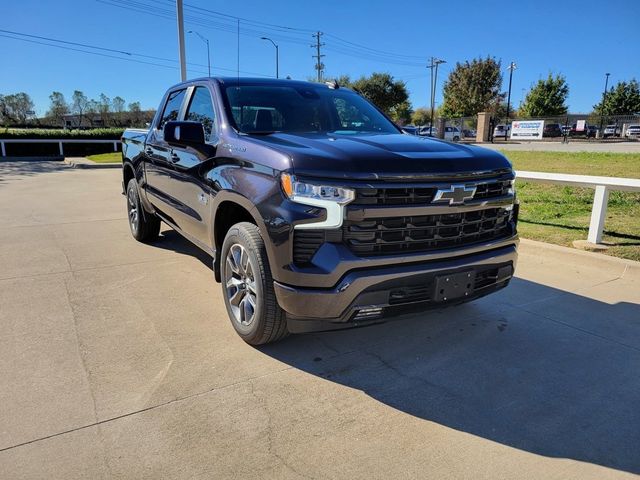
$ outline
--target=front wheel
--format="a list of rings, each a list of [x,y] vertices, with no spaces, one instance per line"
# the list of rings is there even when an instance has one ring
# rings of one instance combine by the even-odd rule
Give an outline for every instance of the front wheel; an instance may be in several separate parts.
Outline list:
[[[127,185],[127,211],[130,229],[132,234],[135,239],[141,242],[149,242],[154,240],[158,237],[160,230],[160,221],[158,217],[143,210],[139,197],[137,183],[135,179],[131,179]]]
[[[221,251],[221,269],[222,289],[226,308],[233,327],[243,340],[252,345],[260,345],[276,341],[287,335],[285,312],[278,305],[273,286],[273,281],[263,239],[256,225],[246,222],[241,222],[231,227],[226,235]]]

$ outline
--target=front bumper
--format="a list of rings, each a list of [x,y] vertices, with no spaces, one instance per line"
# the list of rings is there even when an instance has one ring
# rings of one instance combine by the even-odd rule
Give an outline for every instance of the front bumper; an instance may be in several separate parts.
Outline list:
[[[516,240],[510,245],[465,256],[419,263],[403,264],[349,271],[334,288],[301,288],[274,282],[275,292],[279,305],[287,312],[289,331],[296,333],[353,327],[379,321],[390,308],[409,305],[434,306],[472,300],[506,286],[513,275],[517,260]],[[444,302],[435,301],[436,277],[471,270],[475,275],[475,283],[469,295]]]

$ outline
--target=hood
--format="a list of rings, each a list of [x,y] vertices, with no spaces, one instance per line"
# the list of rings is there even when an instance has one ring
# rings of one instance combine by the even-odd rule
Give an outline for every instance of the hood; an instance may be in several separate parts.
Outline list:
[[[511,169],[509,161],[501,154],[496,151],[438,140],[432,138],[401,134],[357,134],[351,135],[329,134],[295,134],[277,133],[258,138],[260,142],[291,157],[294,175],[314,177],[371,180],[381,179],[396,180],[454,176],[466,174],[472,175],[484,172]]]

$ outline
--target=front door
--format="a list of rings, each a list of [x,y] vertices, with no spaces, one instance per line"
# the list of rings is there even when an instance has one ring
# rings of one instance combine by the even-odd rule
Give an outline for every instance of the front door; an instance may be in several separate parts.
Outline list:
[[[178,228],[192,239],[208,247],[212,247],[212,235],[210,230],[211,208],[211,189],[202,174],[207,168],[207,162],[212,160],[215,154],[217,139],[216,117],[211,96],[207,87],[203,85],[190,88],[187,92],[186,105],[184,113],[179,119],[202,123],[205,135],[205,145],[197,145],[184,147],[173,145],[169,146],[166,155],[166,183],[163,179],[163,188],[170,211],[171,219]]]

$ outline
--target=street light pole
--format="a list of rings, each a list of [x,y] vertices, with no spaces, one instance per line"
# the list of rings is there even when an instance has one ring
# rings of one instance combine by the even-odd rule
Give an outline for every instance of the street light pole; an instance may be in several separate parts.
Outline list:
[[[208,76],[211,77],[211,70],[210,53],[210,49],[209,40],[198,32],[191,30],[187,32],[191,34],[196,34],[199,38],[205,42],[207,47],[207,51],[208,71]]]
[[[511,94],[512,82],[513,71],[517,68],[515,63],[511,62],[508,68],[510,72],[509,78],[508,97],[506,113],[506,119],[507,129],[508,127],[509,122],[510,104],[510,98]]]
[[[604,118],[605,110],[606,99],[608,87],[608,82],[610,74],[611,73],[606,73],[605,87],[604,88],[603,95],[602,106],[600,114],[601,114],[600,127],[600,137],[601,139],[603,135],[602,131]]]
[[[271,39],[267,37],[261,37],[262,40],[266,40],[271,42],[274,45],[276,53],[276,78],[279,78],[279,46]]]

